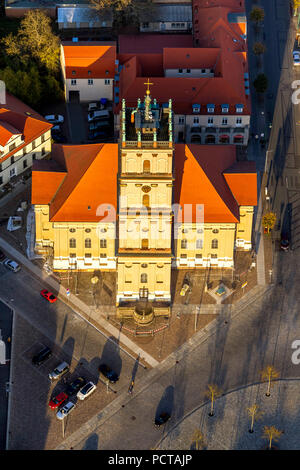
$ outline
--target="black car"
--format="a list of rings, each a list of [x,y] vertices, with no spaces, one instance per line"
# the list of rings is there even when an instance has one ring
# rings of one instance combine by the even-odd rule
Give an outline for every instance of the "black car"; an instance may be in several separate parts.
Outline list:
[[[105,364],[101,364],[98,369],[100,373],[104,376],[104,378],[109,380],[110,383],[116,383],[119,379],[119,377],[117,373],[112,370],[109,366]]]
[[[70,396],[76,394],[87,382],[83,377],[79,377],[73,381],[67,386],[66,393]]]
[[[35,365],[40,365],[46,361],[46,360],[52,356],[52,351],[47,347],[44,348],[32,358],[32,363]]]
[[[160,415],[155,418],[155,426],[158,427],[159,427],[167,422],[170,418],[171,417],[169,413],[165,412],[161,412]]]
[[[61,132],[53,132],[52,135],[53,140],[56,142],[61,143],[65,142],[65,138]]]
[[[290,246],[289,239],[288,235],[287,234],[283,234],[281,237],[281,239],[280,246],[281,250],[286,251],[288,251]]]
[[[109,121],[105,120],[106,121],[97,120],[99,121],[92,122],[89,126],[89,131],[93,131],[103,129],[107,129],[111,126],[110,125]]]

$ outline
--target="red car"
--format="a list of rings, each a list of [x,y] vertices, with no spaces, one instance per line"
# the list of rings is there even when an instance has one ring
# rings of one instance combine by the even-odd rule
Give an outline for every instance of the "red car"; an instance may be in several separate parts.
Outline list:
[[[58,407],[68,399],[68,395],[66,393],[62,392],[61,393],[57,395],[58,396],[52,398],[49,402],[49,407],[52,409],[54,409]]]
[[[45,289],[42,289],[40,293],[42,296],[43,297],[51,303],[54,303],[57,299],[57,297],[52,293]]]

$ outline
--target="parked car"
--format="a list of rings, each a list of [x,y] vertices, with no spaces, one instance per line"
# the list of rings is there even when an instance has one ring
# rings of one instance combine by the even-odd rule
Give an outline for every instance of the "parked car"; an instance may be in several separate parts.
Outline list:
[[[103,110],[99,111],[93,111],[89,113],[88,114],[88,122],[90,122],[94,121],[98,119],[108,119],[109,117],[109,112],[106,110]]]
[[[102,376],[105,380],[109,380],[110,383],[116,383],[119,379],[119,378],[118,374],[111,369],[107,364],[101,364],[98,369],[100,373],[100,377],[102,374]]]
[[[289,238],[288,234],[282,234],[281,239],[280,246],[281,250],[285,251],[289,251],[290,245]]]
[[[100,110],[103,110],[104,109],[104,105],[100,102],[91,102],[93,103],[89,103],[88,110],[88,112]]]
[[[81,400],[83,400],[93,393],[96,389],[96,385],[92,382],[91,381],[89,382],[81,388],[77,394],[77,398]]]
[[[56,415],[57,419],[62,420],[67,416],[68,416],[70,412],[72,412],[75,408],[76,406],[74,402],[70,401],[68,401],[64,406],[57,411]]]
[[[37,353],[32,359],[32,363],[35,365],[40,365],[43,363],[52,356],[52,352],[49,347],[45,347]]]
[[[88,136],[88,140],[102,139],[107,137],[107,136],[106,132],[98,130],[93,131],[89,132]]]
[[[45,119],[49,122],[53,124],[57,124],[65,122],[64,121],[64,117],[62,115],[54,114],[53,115],[49,115],[45,116]]]
[[[296,66],[300,65],[300,53],[297,51],[293,51],[293,62],[294,66]]]
[[[159,427],[167,422],[170,418],[171,417],[169,413],[165,412],[161,412],[160,415],[155,418],[155,423],[154,423],[156,427]]]
[[[66,393],[70,396],[75,394],[87,383],[85,379],[83,377],[79,377],[73,381],[67,386]]]
[[[46,289],[42,289],[40,292],[41,296],[43,297],[51,303],[54,303],[57,299],[57,297],[52,293]]]
[[[3,264],[10,270],[14,272],[18,272],[21,268],[19,264],[17,262],[10,259],[6,259]]]
[[[51,409],[55,409],[57,408],[62,404],[68,399],[68,395],[64,392],[60,392],[56,397],[51,398],[49,402],[49,406]]]
[[[6,259],[6,255],[4,254],[2,250],[0,250],[0,262],[2,262]]]
[[[92,131],[97,130],[101,128],[109,128],[110,126],[110,125],[109,121],[105,120],[105,121],[98,120],[93,122],[89,125],[89,130]]]
[[[65,374],[70,370],[70,367],[68,363],[64,362],[62,362],[51,372],[49,374],[49,379],[52,380],[56,380],[61,377]]]

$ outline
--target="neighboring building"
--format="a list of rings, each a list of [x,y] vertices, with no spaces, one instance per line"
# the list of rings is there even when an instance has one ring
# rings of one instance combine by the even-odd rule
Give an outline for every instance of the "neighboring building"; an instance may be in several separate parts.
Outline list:
[[[79,6],[67,7],[57,7],[57,21],[59,30],[66,29],[78,29],[76,30],[84,29],[107,28],[111,28],[113,21],[113,16],[111,11],[107,11],[100,14],[90,7],[86,6]]]
[[[33,161],[41,159],[48,155],[51,150],[51,131],[52,125],[36,112],[16,98],[8,93],[6,93],[6,103],[1,105],[0,110],[0,187],[9,182],[32,166]]]
[[[118,55],[118,72],[115,77],[117,90],[114,96],[115,110],[115,131],[119,131],[119,116],[121,99],[125,98],[128,106],[134,106],[143,89],[145,79],[149,78],[153,85],[152,91],[160,104],[167,106],[168,97],[172,97],[174,113],[175,142],[210,144],[230,144],[247,145],[249,136],[250,118],[251,110],[246,37],[246,17],[243,12],[244,4],[235,0],[213,1],[193,1],[193,30],[194,46],[185,44],[179,45],[176,38],[172,44],[172,34],[165,43],[154,36],[148,35],[147,45],[143,34],[140,42],[137,35],[135,41],[132,36],[127,40],[122,35],[120,51]]]
[[[151,11],[144,11],[146,12],[140,16],[140,32],[182,32],[191,31],[192,27],[192,7],[190,3],[182,2],[184,3],[176,3],[172,4],[166,3],[154,3],[152,7]]]
[[[65,98],[67,102],[72,101],[81,102],[99,100],[102,98],[113,99],[113,87],[115,71],[116,53],[116,46],[114,42],[97,41],[93,42],[84,42],[86,41],[76,42],[67,41],[62,43],[61,48],[61,65],[64,84]]]
[[[119,144],[102,144],[71,146],[54,144],[51,160],[36,163],[33,173],[32,186],[32,203],[35,209],[36,227],[36,239],[35,250],[40,253],[47,253],[55,270],[104,270],[111,269],[117,272],[117,288],[116,301],[119,317],[133,316],[139,323],[148,322],[154,315],[169,315],[171,298],[171,268],[234,267],[234,249],[251,250],[253,208],[257,202],[257,179],[254,162],[236,162],[236,146],[201,146],[194,144],[174,144],[174,120],[172,100],[168,100],[168,106],[162,108],[156,99],[151,99],[148,80],[146,94],[143,101],[138,99],[136,108],[126,107],[126,101],[122,100]]]

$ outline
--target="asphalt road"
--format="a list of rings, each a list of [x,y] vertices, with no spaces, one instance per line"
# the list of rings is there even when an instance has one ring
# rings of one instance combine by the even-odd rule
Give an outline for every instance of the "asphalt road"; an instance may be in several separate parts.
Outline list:
[[[13,375],[11,391],[10,438],[9,449],[33,449],[54,448],[62,439],[61,431],[54,411],[48,409],[49,397],[65,389],[65,385],[63,380],[58,384],[50,384],[48,374],[61,360],[67,360],[71,365],[71,372],[68,381],[81,375],[97,384],[98,390],[74,412],[68,426],[68,433],[73,432],[97,412],[103,408],[123,391],[127,391],[132,375],[135,374],[135,382],[139,381],[149,371],[138,366],[136,361],[129,356],[80,316],[61,300],[51,304],[41,297],[40,290],[45,287],[42,283],[23,268],[17,273],[10,272],[1,264],[0,267],[1,298],[14,309],[15,323],[15,334],[12,340],[13,350]],[[120,376],[119,381],[107,389],[106,383],[99,376],[98,367],[100,363],[108,363]],[[36,368],[31,365],[31,358],[43,345],[52,348],[53,356],[43,366]]]
[[[11,345],[10,341],[6,341],[12,336],[12,313],[11,309],[7,307],[4,303],[0,301],[0,331],[2,338],[6,345],[6,355],[7,363],[0,366],[0,450],[4,450],[6,445],[7,416],[8,406],[8,396],[6,384],[9,382],[10,368]]]

